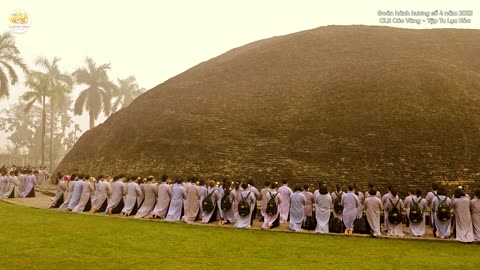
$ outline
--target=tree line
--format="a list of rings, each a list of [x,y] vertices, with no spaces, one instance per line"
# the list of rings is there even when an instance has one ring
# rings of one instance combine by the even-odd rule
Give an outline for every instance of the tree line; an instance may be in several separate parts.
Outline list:
[[[134,76],[123,79],[118,79],[114,83],[107,73],[112,69],[110,63],[98,64],[92,59],[86,56],[84,65],[79,67],[72,73],[62,71],[59,66],[60,58],[54,56],[51,60],[44,57],[35,58],[34,68],[29,68],[21,57],[19,49],[15,46],[15,39],[10,32],[0,35],[0,99],[10,98],[10,86],[19,83],[19,71],[23,72],[26,77],[24,84],[26,88],[25,92],[21,95],[18,103],[14,104],[8,109],[1,110],[3,115],[0,119],[0,128],[9,134],[8,139],[12,145],[7,146],[9,154],[26,154],[34,159],[38,156],[43,167],[45,163],[45,151],[47,138],[49,143],[48,147],[50,170],[55,162],[64,156],[77,140],[77,134],[81,131],[78,124],[73,123],[71,112],[76,115],[82,115],[88,112],[89,117],[90,129],[94,127],[101,112],[108,116],[122,108],[126,107],[137,97],[146,90],[139,87]],[[72,90],[75,85],[82,87],[80,94],[74,101],[72,97]]]

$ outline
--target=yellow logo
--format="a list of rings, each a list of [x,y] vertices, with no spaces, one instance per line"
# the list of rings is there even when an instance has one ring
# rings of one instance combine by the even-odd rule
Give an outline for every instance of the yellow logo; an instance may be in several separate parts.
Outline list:
[[[28,24],[29,20],[29,17],[27,13],[26,12],[22,12],[18,11],[13,13],[12,13],[9,18],[9,21],[13,24]]]
[[[30,27],[31,23],[31,18],[29,14],[26,11],[22,10],[16,10],[12,12],[8,18],[10,30],[16,33],[23,33],[27,31]]]

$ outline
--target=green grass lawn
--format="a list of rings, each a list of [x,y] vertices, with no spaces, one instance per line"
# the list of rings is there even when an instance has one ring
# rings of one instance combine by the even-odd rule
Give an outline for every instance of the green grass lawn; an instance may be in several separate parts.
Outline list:
[[[83,215],[12,205],[0,202],[0,269],[213,269],[217,268],[230,269],[404,269],[477,269],[480,265],[480,245],[462,244],[455,242],[439,242],[326,236],[322,235],[244,230],[161,222],[150,222],[131,218],[125,219],[112,217]]]

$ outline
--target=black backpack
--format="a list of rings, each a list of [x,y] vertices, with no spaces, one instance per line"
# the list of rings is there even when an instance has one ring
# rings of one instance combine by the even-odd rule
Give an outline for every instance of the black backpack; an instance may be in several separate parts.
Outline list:
[[[337,217],[331,217],[329,220],[329,232],[332,233],[339,233],[343,232],[343,223],[341,219]]]
[[[343,205],[341,205],[341,200],[343,192],[341,192],[339,193],[335,191],[336,196],[337,195],[334,201],[334,203],[333,207],[335,212],[338,213],[342,213],[343,211]]]
[[[239,201],[238,208],[238,212],[240,216],[248,216],[250,213],[250,205],[247,201],[246,198],[248,198],[250,196],[251,192],[249,191],[246,197],[244,197],[240,194],[241,196],[241,200]]]
[[[446,201],[448,197],[445,196],[445,199],[443,200],[440,199],[438,195],[437,197],[439,201],[439,204],[437,208],[437,212],[436,214],[438,219],[442,221],[450,220],[451,218],[450,206],[448,205],[447,205]]]
[[[210,192],[212,193],[207,194],[207,196],[203,199],[202,203],[202,207],[203,211],[207,212],[208,213],[212,212],[214,209],[214,203],[213,203],[211,198],[214,191]]]
[[[232,205],[232,204],[229,197],[230,193],[230,191],[229,189],[225,189],[224,192],[224,194],[221,200],[221,209],[224,211],[229,211],[231,209]]]
[[[390,198],[389,200],[393,207],[387,212],[389,212],[388,217],[388,221],[393,224],[398,224],[402,223],[402,216],[397,206],[400,200],[399,198],[395,204],[394,204],[392,200]]]
[[[413,203],[409,213],[409,218],[412,223],[417,223],[422,221],[423,219],[423,213],[420,208],[419,205],[420,201],[421,203],[422,198],[421,197],[417,200],[419,201],[414,201],[416,200],[412,199],[412,203]]]
[[[277,214],[278,209],[277,208],[277,204],[275,200],[275,199],[278,194],[278,193],[273,194],[273,196],[271,192],[269,192],[271,197],[267,203],[266,209],[266,213],[270,215],[274,215]]]
[[[370,231],[371,229],[367,219],[365,215],[364,215],[360,218],[355,220],[354,223],[353,233],[366,234],[370,234]]]

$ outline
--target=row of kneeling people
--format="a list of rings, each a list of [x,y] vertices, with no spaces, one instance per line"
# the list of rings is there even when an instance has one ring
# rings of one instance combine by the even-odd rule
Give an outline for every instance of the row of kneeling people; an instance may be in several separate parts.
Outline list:
[[[48,178],[48,174],[46,170],[26,169],[18,168],[12,169],[8,169],[1,167],[4,169],[0,169],[0,198],[16,198],[35,197],[35,189],[34,187],[38,184],[44,182]]]
[[[336,185],[336,190],[330,193],[324,183],[319,183],[319,188],[312,193],[308,185],[302,186],[296,185],[292,191],[285,180],[279,188],[276,183],[266,182],[264,187],[259,191],[252,180],[242,183],[225,180],[220,184],[213,181],[206,182],[193,177],[184,183],[180,177],[171,185],[168,176],[163,176],[159,184],[153,176],[143,179],[136,176],[126,177],[122,175],[112,177],[99,176],[97,180],[90,176],[73,174],[70,178],[60,176],[56,194],[49,207],[57,207],[75,212],[89,211],[128,216],[132,215],[138,218],[160,218],[169,221],[180,221],[192,223],[199,219],[203,223],[218,222],[219,224],[234,223],[234,227],[247,228],[252,225],[257,213],[257,204],[260,204],[260,218],[263,229],[271,229],[288,222],[290,230],[297,231],[307,228],[319,233],[340,232],[350,235],[355,231],[370,234],[374,237],[382,235],[381,220],[382,213],[385,233],[392,236],[404,236],[402,223],[404,212],[408,223],[408,231],[411,236],[425,236],[426,213],[430,207],[435,232],[439,238],[448,238],[451,233],[452,217],[457,240],[464,242],[480,241],[480,204],[478,191],[472,200],[458,188],[452,200],[446,196],[445,189],[440,188],[432,197],[430,192],[424,199],[420,190],[413,192],[403,200],[399,198],[395,188],[389,187],[389,191],[383,197],[371,184],[369,191],[364,194],[356,189],[355,185],[349,185],[347,191],[343,191],[340,185]]]

